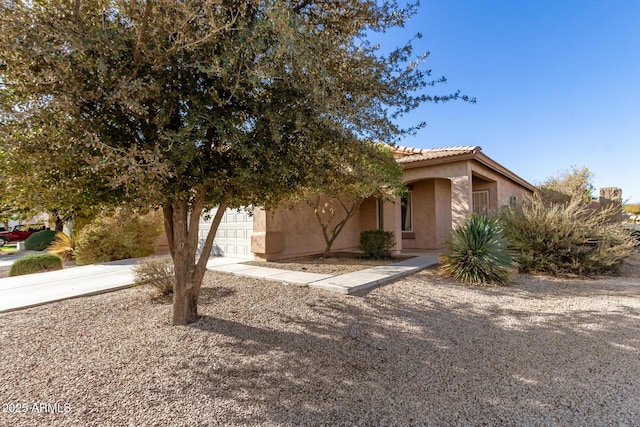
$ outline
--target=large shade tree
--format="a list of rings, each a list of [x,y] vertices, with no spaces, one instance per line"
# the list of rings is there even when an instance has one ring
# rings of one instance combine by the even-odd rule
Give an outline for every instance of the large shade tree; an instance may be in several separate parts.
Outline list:
[[[384,54],[367,40],[368,35],[402,25],[415,10],[413,6],[401,8],[393,2],[300,0],[290,1],[268,0],[49,0],[29,1],[11,0],[0,4],[0,61],[2,85],[0,92],[1,149],[14,170],[30,170],[24,181],[47,182],[47,190],[69,195],[68,206],[78,204],[116,206],[125,204],[161,208],[176,275],[173,310],[174,324],[196,322],[200,289],[215,232],[225,208],[245,205],[274,206],[304,187],[318,170],[335,167],[345,146],[359,139],[391,141],[411,129],[399,129],[393,119],[427,101],[443,101],[458,97],[457,93],[441,97],[428,95],[423,89],[436,83],[420,63],[427,57],[413,54],[410,44]],[[199,219],[204,209],[220,206],[202,250],[203,256],[197,257]]]

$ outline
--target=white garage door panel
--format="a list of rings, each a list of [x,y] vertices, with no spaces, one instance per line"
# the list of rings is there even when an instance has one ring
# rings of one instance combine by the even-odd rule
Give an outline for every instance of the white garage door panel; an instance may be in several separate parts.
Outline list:
[[[243,210],[232,209],[228,209],[222,219],[217,231],[211,255],[222,256],[237,257],[247,259],[253,259],[253,254],[251,251],[251,235],[253,231],[253,217]],[[202,217],[199,225],[200,241],[202,246],[208,232],[212,219],[216,212],[216,208],[210,212],[211,219],[206,221]]]

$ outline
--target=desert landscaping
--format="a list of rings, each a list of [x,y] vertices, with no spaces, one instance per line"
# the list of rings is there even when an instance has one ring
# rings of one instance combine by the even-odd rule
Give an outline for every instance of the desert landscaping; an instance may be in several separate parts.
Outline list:
[[[620,276],[591,279],[562,279],[540,276],[518,275],[510,287],[480,287],[461,284],[438,275],[437,269],[430,269],[359,296],[347,296],[293,285],[207,272],[201,298],[199,321],[189,326],[171,326],[171,302],[154,299],[150,288],[136,288],[95,296],[70,300],[0,315],[1,333],[0,401],[3,405],[0,424],[16,426],[139,425],[455,425],[637,425],[640,421],[640,256],[637,251],[625,264]],[[33,404],[58,403],[59,412],[34,413]],[[27,411],[15,413],[16,405],[24,405]]]

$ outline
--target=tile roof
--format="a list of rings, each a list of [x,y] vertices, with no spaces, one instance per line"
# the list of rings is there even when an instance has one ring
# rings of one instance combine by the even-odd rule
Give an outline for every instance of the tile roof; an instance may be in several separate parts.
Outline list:
[[[397,157],[397,163],[410,163],[418,161],[427,160],[438,159],[450,157],[467,154],[476,154],[481,151],[481,147],[477,146],[456,146],[452,147],[423,149],[406,147],[396,147],[394,151]]]

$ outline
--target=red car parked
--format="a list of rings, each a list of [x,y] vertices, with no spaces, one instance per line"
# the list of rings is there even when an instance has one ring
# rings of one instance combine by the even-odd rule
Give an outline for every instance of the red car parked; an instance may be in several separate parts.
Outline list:
[[[37,232],[45,230],[49,228],[42,224],[25,224],[23,225],[18,225],[13,228],[13,230],[0,232],[0,247],[5,245],[6,243],[26,240],[28,237]]]

